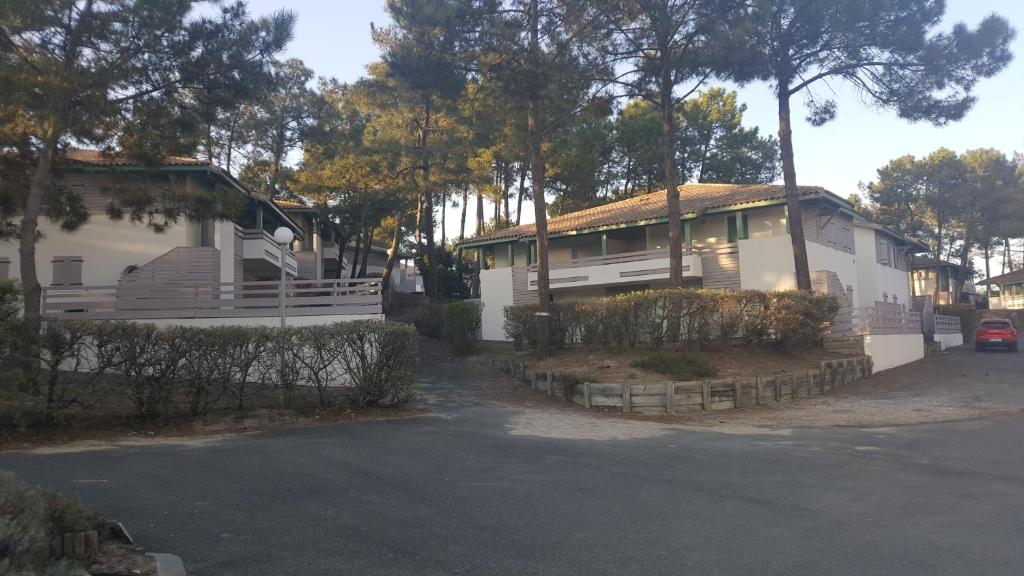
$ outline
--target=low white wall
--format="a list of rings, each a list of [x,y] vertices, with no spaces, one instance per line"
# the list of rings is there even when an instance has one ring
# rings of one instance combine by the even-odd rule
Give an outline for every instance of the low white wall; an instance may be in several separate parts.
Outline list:
[[[922,334],[897,334],[893,335],[868,335],[864,337],[864,343],[865,353],[872,358],[874,372],[878,372],[919,360],[924,357],[924,340]]]
[[[940,349],[945,350],[952,347],[962,346],[964,342],[962,333],[948,334],[942,334],[936,333],[934,336],[934,341],[940,344]]]
[[[482,310],[482,319],[481,336],[483,340],[508,341],[504,331],[504,308],[513,304],[513,287],[512,268],[499,268],[480,271],[480,287]]]

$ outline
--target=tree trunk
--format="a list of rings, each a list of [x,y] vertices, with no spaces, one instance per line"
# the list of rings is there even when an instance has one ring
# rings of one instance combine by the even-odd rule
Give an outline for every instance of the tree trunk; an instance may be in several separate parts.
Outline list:
[[[476,194],[476,235],[478,236],[484,233],[484,205],[482,193],[478,187]]]
[[[794,261],[797,289],[803,291],[811,291],[812,289],[802,218],[802,213],[796,176],[792,134],[789,83],[779,81],[778,93],[779,135],[788,218]]]
[[[433,208],[433,198],[431,189],[430,172],[431,167],[428,146],[430,125],[432,121],[432,100],[428,95],[424,102],[424,116],[420,134],[420,151],[422,155],[421,163],[422,177],[421,195],[422,215],[422,232],[426,237],[426,252],[423,256],[424,265],[423,272],[424,289],[428,297],[432,302],[438,298],[438,279],[434,231]]]
[[[935,286],[933,292],[933,301],[935,305],[940,304],[939,299],[941,288],[941,269],[943,241],[944,221],[940,216],[937,223],[937,241],[935,255]]]
[[[395,220],[395,229],[390,244],[385,268],[382,277],[382,289],[386,291],[391,291],[391,278],[393,273],[393,269],[398,256],[402,225],[404,213],[401,209],[396,213]]]
[[[519,184],[516,214],[516,226],[521,225],[522,206],[525,190],[525,181],[527,170],[527,163],[521,163]]]
[[[511,174],[511,167],[509,163],[503,163],[503,168],[502,177],[503,181],[504,227],[509,227],[511,223],[510,208],[510,201],[509,199],[512,175]]]
[[[21,358],[22,369],[30,387],[34,392],[38,387],[37,377],[38,363],[33,361],[38,347],[41,319],[41,287],[38,280],[35,255],[36,240],[39,216],[43,198],[49,186],[60,133],[56,121],[52,121],[39,151],[37,163],[22,212],[19,246],[19,267],[24,301],[23,354]]]
[[[529,142],[529,149],[537,239],[537,287],[538,303],[537,328],[538,356],[545,359],[550,353],[550,335],[551,313],[549,280],[546,202],[544,194],[545,164],[541,146],[542,142],[538,122],[540,103],[538,94],[531,93],[527,102],[527,118]],[[539,21],[538,0],[530,0],[530,45],[532,50],[539,50]]]
[[[353,251],[353,259],[351,265],[349,277],[350,279],[356,277],[360,260],[362,243],[364,232],[361,230],[356,236],[356,242]]]
[[[991,278],[990,263],[991,256],[990,251],[990,242],[986,242],[984,246],[984,253],[985,269],[986,281]],[[986,283],[986,298],[990,297],[990,289],[991,285]]]
[[[673,84],[669,67],[666,63],[662,72],[660,91],[661,105],[661,130],[664,184],[666,191],[666,213],[668,222],[669,264],[670,271],[669,286],[675,288],[681,288],[683,284],[682,271],[682,245],[681,210],[674,163],[675,120],[673,102]]]
[[[335,279],[339,280],[343,278],[344,260],[344,256],[348,241],[346,237],[339,235],[336,239],[338,248],[337,265]]]
[[[375,232],[375,227],[371,226],[366,236],[366,242],[360,266],[360,270],[358,276],[360,278],[367,278],[367,273],[368,260],[372,249],[372,243]]]
[[[464,186],[462,192],[462,200],[459,239],[461,243],[465,238],[465,228],[467,215],[468,201],[468,186]]]
[[[447,240],[446,229],[447,200],[445,197],[442,202],[441,220],[440,225],[441,233],[440,246],[442,250],[445,248]]]

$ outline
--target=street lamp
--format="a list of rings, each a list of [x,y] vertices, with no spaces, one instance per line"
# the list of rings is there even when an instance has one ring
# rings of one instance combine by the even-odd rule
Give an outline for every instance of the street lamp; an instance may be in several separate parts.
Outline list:
[[[280,247],[280,276],[279,299],[279,308],[280,324],[283,329],[286,325],[285,299],[286,283],[286,258],[287,248],[294,239],[294,233],[290,228],[282,226],[277,228],[274,232],[273,236],[274,240]]]

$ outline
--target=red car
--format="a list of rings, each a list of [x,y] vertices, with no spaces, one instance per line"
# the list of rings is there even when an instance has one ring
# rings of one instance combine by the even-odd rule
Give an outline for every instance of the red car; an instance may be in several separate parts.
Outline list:
[[[1018,335],[1017,331],[1013,326],[1010,320],[1006,319],[991,318],[985,319],[980,322],[975,334],[975,350],[980,351],[993,346],[1005,347],[1012,352],[1018,352]]]

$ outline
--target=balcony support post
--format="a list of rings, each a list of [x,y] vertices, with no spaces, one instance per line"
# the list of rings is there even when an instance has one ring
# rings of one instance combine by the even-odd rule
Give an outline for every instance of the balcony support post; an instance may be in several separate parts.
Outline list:
[[[601,232],[601,256],[608,256],[608,240],[606,232]]]
[[[684,241],[685,247],[687,251],[692,251],[692,221],[688,220],[683,223]]]

